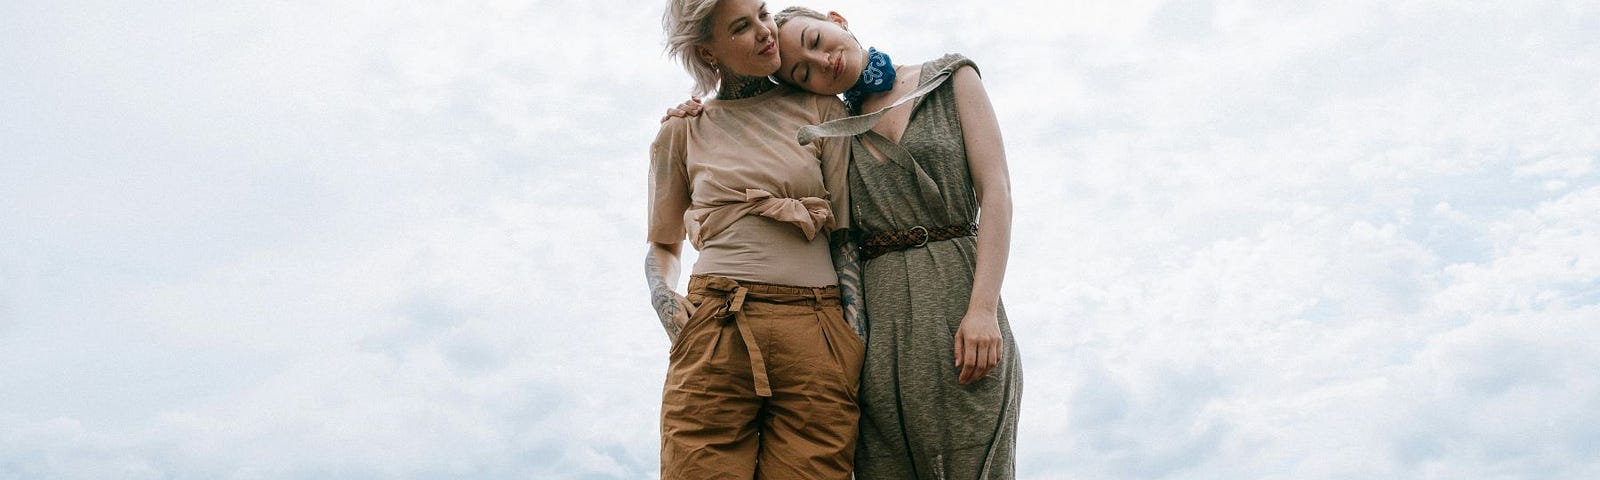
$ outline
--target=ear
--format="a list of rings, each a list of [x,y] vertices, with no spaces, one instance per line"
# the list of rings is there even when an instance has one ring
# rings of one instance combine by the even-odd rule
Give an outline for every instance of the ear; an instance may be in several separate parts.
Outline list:
[[[842,15],[835,11],[829,11],[827,15],[830,21],[838,25],[843,29],[848,31],[848,22]]]
[[[695,54],[705,63],[711,67],[716,68],[717,64],[716,58],[708,48],[702,45],[695,45]]]

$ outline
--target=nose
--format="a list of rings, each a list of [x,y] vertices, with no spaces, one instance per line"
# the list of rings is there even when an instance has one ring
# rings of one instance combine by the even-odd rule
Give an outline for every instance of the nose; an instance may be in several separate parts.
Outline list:
[[[756,30],[756,39],[763,42],[767,41],[773,36],[774,32],[772,28],[770,28],[767,22],[756,22],[758,30]]]
[[[807,50],[807,60],[812,63],[813,67],[819,71],[831,74],[833,66],[829,59],[829,53],[819,50]]]

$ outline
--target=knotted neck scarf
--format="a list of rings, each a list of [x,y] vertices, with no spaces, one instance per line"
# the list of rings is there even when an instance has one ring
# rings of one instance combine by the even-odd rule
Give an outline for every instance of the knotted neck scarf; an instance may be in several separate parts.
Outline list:
[[[878,51],[873,47],[869,47],[867,62],[857,82],[848,90],[844,94],[844,102],[851,112],[858,112],[863,98],[866,94],[887,91],[893,88],[895,80],[895,69],[888,54]]]

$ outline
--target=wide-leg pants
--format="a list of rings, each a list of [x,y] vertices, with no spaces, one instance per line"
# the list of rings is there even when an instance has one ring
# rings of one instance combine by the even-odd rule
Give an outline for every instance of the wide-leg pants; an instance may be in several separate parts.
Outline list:
[[[859,416],[857,398],[865,345],[843,319],[836,287],[798,287],[739,281],[716,276],[692,275],[687,299],[697,307],[671,348],[670,362],[663,393],[661,472],[662,480],[759,479],[849,479],[852,473]]]

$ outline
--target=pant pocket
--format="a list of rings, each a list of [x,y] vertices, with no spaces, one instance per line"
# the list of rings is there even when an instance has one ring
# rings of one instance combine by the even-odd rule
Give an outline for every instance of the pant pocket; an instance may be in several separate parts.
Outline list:
[[[843,319],[842,314],[831,311],[824,315],[822,330],[830,347],[831,353],[839,370],[840,376],[852,399],[858,399],[865,349],[865,343]]]
[[[681,328],[677,337],[672,343],[668,353],[671,358],[676,358],[680,351],[687,344],[693,343],[693,337],[697,336],[702,325],[706,323],[709,318],[715,316],[722,303],[721,299],[698,293],[690,293],[686,298],[695,309],[693,313]]]

